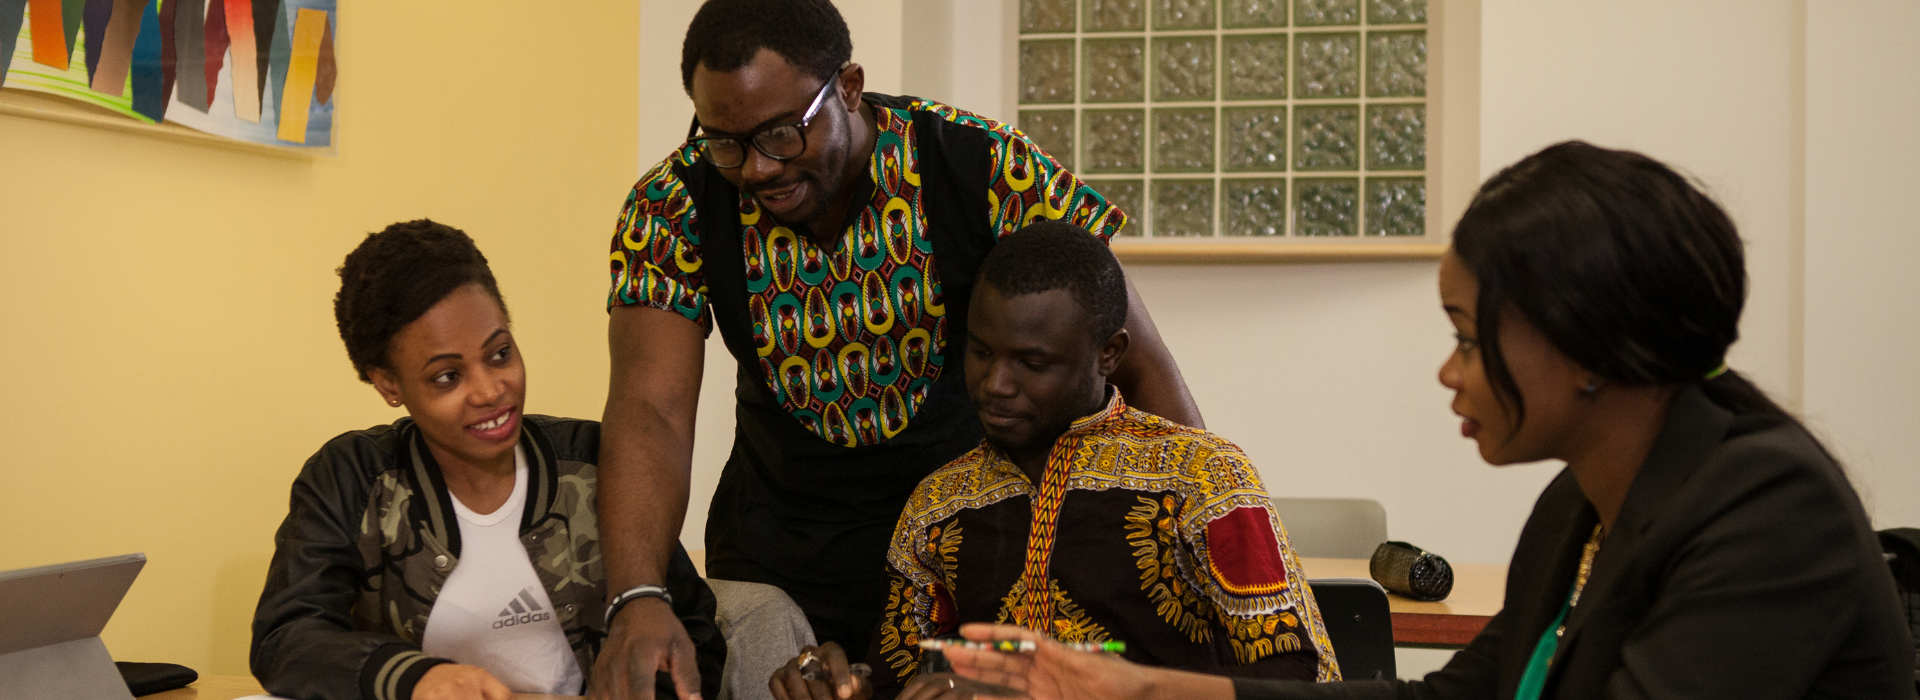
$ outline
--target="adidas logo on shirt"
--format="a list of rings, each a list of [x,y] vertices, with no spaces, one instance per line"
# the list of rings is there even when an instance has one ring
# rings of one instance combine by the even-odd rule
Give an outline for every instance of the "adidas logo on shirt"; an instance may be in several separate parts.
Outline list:
[[[528,587],[520,591],[498,615],[499,619],[491,625],[495,630],[513,626],[532,623],[551,619],[551,612],[543,610],[532,593],[532,588]]]

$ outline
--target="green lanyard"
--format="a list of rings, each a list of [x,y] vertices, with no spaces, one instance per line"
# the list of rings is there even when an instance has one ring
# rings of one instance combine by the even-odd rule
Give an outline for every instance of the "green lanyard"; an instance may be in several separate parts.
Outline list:
[[[1559,613],[1542,634],[1524,670],[1516,691],[1515,700],[1540,700],[1570,611],[1577,603],[1590,575],[1593,562],[1602,541],[1603,533],[1602,527],[1597,524],[1584,548],[1575,580],[1567,599]]]
[[[1568,603],[1564,604],[1556,619],[1551,622],[1537,643],[1520,679],[1514,700],[1540,700],[1550,669],[1551,662],[1557,650],[1563,626],[1571,607],[1571,594]]]

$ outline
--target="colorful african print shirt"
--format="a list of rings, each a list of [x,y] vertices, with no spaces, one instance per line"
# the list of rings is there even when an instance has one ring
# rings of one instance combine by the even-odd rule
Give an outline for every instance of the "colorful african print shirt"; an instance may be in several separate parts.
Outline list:
[[[1341,677],[1316,604],[1259,476],[1240,448],[1215,435],[1127,407],[1116,389],[1103,410],[1075,422],[1053,448],[1038,488],[1019,468],[988,443],[923,479],[899,520],[888,555],[887,606],[869,654],[877,690],[896,692],[917,673],[922,639],[952,635],[963,622],[1018,624],[1068,642],[1123,641],[1133,662],[1227,675],[1329,681]]]
[[[941,372],[947,342],[944,304],[922,202],[913,112],[932,112],[952,122],[979,127],[988,132],[994,173],[986,193],[993,230],[1003,236],[1038,218],[1066,219],[1107,240],[1125,225],[1128,217],[1009,126],[931,101],[917,100],[904,110],[872,105],[879,132],[870,167],[873,196],[831,251],[765,215],[744,191],[737,214],[741,223],[749,307],[762,377],[785,410],[817,436],[847,447],[881,443],[905,429]],[[693,196],[673,172],[674,164],[692,165],[699,154],[687,143],[641,178],[628,198],[612,245],[610,306],[641,305],[679,313],[712,330]]]

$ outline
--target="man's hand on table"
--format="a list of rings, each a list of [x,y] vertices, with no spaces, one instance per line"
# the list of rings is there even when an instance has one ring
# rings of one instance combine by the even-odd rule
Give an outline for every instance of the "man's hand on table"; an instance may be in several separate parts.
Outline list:
[[[411,696],[412,700],[511,700],[512,692],[484,669],[474,666],[458,664],[440,664],[429,669],[415,685]]]
[[[1022,695],[991,695],[988,688],[975,682],[952,673],[935,673],[931,674],[919,674],[902,692],[896,700],[973,700],[977,698],[1006,698],[1013,700],[1026,697]]]
[[[846,652],[834,641],[823,645],[805,647],[800,654],[776,671],[769,680],[769,687],[776,700],[867,700],[872,694],[872,686],[867,678],[854,675]],[[817,677],[811,680],[806,677],[808,672],[814,672]]]
[[[666,602],[657,598],[639,598],[623,606],[614,618],[605,643],[596,662],[588,697],[594,700],[666,700],[654,698],[656,672],[667,672],[673,680],[679,700],[697,700],[701,699],[699,671],[696,664],[695,649],[683,625]]]
[[[854,667],[863,665],[850,663],[844,651],[837,643],[829,642],[819,647],[805,647],[800,654],[774,673],[768,684],[776,700],[869,700],[873,690],[868,676],[870,669],[861,668],[857,673]],[[950,673],[921,673],[899,694],[899,700],[943,700],[975,697],[985,686]]]

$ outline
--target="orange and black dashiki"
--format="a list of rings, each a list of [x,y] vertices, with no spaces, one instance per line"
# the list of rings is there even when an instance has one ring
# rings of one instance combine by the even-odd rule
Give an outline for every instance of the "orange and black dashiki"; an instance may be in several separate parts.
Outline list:
[[[1319,612],[1256,470],[1238,447],[1218,436],[1127,407],[1118,391],[1112,388],[1104,409],[1075,422],[1053,447],[1039,487],[1000,452],[986,443],[926,477],[909,497],[889,547],[887,607],[869,653],[879,698],[896,695],[918,671],[921,639],[954,635],[963,622],[995,622],[1039,629],[1064,642],[1124,641],[1127,658],[1137,663],[1224,675],[1327,681],[1341,678]]]

